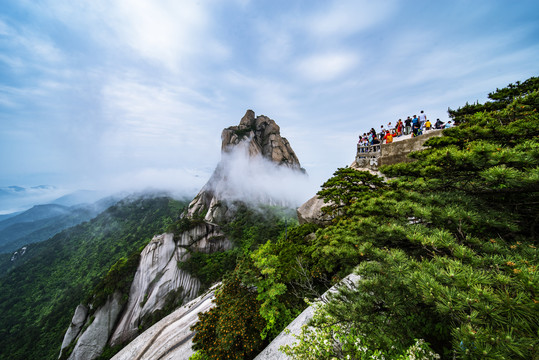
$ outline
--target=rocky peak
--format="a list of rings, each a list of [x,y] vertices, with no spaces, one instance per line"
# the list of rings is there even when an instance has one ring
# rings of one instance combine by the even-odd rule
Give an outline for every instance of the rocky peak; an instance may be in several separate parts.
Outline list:
[[[254,111],[248,109],[238,125],[229,127],[223,130],[222,135],[222,153],[226,153],[231,151],[238,145],[243,142],[247,143],[249,156],[255,156],[259,155],[277,164],[299,169],[301,168],[298,158],[287,140],[280,135],[280,129],[275,121],[263,115],[256,117]]]
[[[238,126],[231,126],[223,130],[221,135],[222,141],[221,151],[222,157],[210,179],[191,203],[189,207],[187,216],[191,217],[203,215],[205,220],[211,222],[218,222],[233,215],[233,211],[223,203],[225,199],[233,199],[238,191],[237,186],[231,178],[239,176],[245,177],[244,182],[247,183],[256,181],[256,175],[251,179],[252,172],[255,167],[249,165],[245,167],[251,169],[249,173],[237,174],[237,169],[232,170],[235,161],[255,161],[255,159],[262,159],[276,166],[283,166],[299,173],[305,173],[301,166],[295,153],[286,138],[281,136],[279,127],[275,121],[264,115],[256,116],[253,110],[247,110]],[[258,194],[260,198],[256,200],[260,203],[273,203],[265,194]]]

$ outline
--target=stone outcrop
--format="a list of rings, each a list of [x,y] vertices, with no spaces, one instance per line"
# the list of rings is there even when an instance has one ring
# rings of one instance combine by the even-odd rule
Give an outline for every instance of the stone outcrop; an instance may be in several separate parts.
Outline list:
[[[80,335],[72,352],[68,359],[71,360],[91,360],[97,358],[102,352],[107,343],[121,309],[121,293],[115,292],[102,307],[98,308],[93,315],[86,319],[86,330]]]
[[[298,220],[300,224],[313,223],[322,225],[326,224],[331,221],[331,217],[321,211],[322,207],[329,206],[317,195],[316,195],[310,199],[302,205],[297,209],[297,214]]]
[[[122,295],[118,293],[102,307],[96,310],[95,315],[88,316],[88,312],[85,306],[79,305],[62,343],[62,352],[75,340],[75,347],[69,359],[79,359],[92,360],[99,356],[104,347],[108,344],[112,346],[128,342],[138,335],[140,326],[144,325],[145,317],[167,306],[171,295],[183,302],[189,301],[197,296],[200,288],[199,280],[179,268],[178,262],[187,260],[192,252],[196,251],[209,253],[231,249],[232,244],[220,230],[218,226],[204,222],[194,222],[192,228],[177,235],[170,233],[155,236],[142,252],[140,262],[130,289],[128,302],[124,306],[120,302]],[[86,325],[95,317],[91,325]],[[106,325],[103,319],[108,319]],[[86,330],[80,330],[84,326]]]
[[[155,236],[142,252],[140,263],[131,286],[128,303],[110,340],[111,345],[121,344],[131,339],[138,334],[138,329],[145,316],[157,310],[163,309],[166,305],[168,295],[178,292],[183,301],[189,301],[196,297],[200,288],[199,280],[179,268],[178,262],[188,260],[191,251],[196,251],[209,253],[231,249],[231,243],[220,231],[218,227],[205,223],[201,223],[193,228],[180,234],[175,241],[174,234],[170,233]]]
[[[248,141],[248,152],[250,156],[255,156],[259,155],[270,160],[278,165],[282,165],[297,169],[301,168],[299,161],[286,138],[281,137],[279,126],[271,119],[263,115],[255,117],[255,113],[251,110],[247,110],[239,125],[229,127],[223,130],[221,137],[222,141],[221,152],[229,152],[234,147],[244,141]]]
[[[221,148],[222,158],[209,180],[188,207],[188,216],[204,215],[205,220],[211,222],[219,222],[232,218],[234,211],[226,203],[227,197],[231,192],[228,178],[230,174],[226,171],[229,167],[230,154],[235,151],[239,151],[249,158],[261,158],[278,166],[283,166],[305,174],[295,153],[287,140],[280,135],[280,128],[273,120],[263,115],[256,117],[252,110],[247,110],[239,125],[229,127],[223,130],[221,135],[222,143]],[[264,199],[260,198],[259,203],[271,203],[271,199]]]
[[[192,349],[192,339],[194,334],[189,328],[198,321],[198,313],[207,311],[213,306],[214,290],[219,285],[215,285],[205,294],[193,300],[189,303],[179,308],[155,324],[121,350],[111,360],[130,360],[134,359],[141,360],[167,359],[172,360],[187,360],[194,352]]]
[[[78,336],[86,320],[88,313],[88,308],[80,303],[76,308],[70,325],[64,337],[61,347],[61,349],[64,349],[72,343]]]

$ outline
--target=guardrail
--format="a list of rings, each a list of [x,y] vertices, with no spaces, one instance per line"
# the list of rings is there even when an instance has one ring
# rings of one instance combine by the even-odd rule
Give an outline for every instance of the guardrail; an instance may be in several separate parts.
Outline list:
[[[381,155],[382,151],[380,150],[382,149],[381,144],[366,145],[358,144],[357,147],[356,163],[362,167],[372,167],[377,168],[378,164],[378,159]]]

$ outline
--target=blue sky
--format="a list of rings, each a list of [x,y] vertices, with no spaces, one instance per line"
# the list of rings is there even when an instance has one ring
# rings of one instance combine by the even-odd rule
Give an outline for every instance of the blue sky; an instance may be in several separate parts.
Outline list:
[[[358,133],[425,110],[429,118],[447,120],[447,107],[455,108],[469,101],[485,101],[488,92],[512,82],[539,75],[539,1],[352,1],[238,0],[234,1],[120,0],[115,1],[3,0],[0,15],[0,186],[50,184],[69,189],[113,189],[144,187],[167,187],[194,192],[207,180],[220,157],[220,133],[223,128],[237,124],[248,108],[276,120],[313,180],[313,191],[339,167],[351,164]]]

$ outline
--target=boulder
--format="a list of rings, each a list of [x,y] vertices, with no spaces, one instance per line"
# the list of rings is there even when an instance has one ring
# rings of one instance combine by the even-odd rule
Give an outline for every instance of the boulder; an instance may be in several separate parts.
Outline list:
[[[327,224],[332,218],[328,215],[323,213],[321,209],[328,205],[317,195],[316,195],[310,199],[298,208],[297,211],[298,220],[300,224],[311,223],[321,224],[319,225]]]

